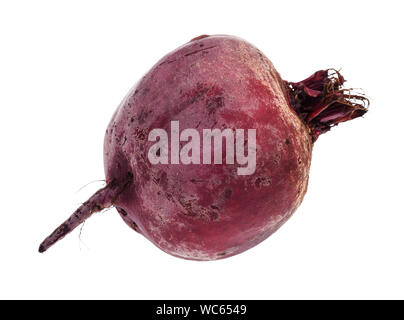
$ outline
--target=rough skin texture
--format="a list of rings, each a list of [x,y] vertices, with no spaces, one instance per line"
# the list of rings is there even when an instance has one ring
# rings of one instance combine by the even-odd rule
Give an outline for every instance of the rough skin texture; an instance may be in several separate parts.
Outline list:
[[[305,125],[290,106],[285,85],[269,60],[256,48],[240,38],[229,36],[201,36],[165,56],[153,67],[129,93],[117,109],[106,131],[104,149],[104,163],[107,182],[121,180],[129,173],[133,173],[133,180],[117,198],[114,204],[127,224],[167,253],[186,259],[209,260],[224,258],[240,253],[258,244],[278,229],[293,213],[302,201],[307,188],[312,148],[312,139]],[[161,128],[169,132],[171,120],[179,120],[180,129],[197,128],[202,136],[202,129],[211,128],[252,128],[257,129],[257,164],[255,174],[240,177],[236,172],[238,164],[208,165],[152,165],[146,155],[153,142],[148,142],[148,133],[155,128]]]

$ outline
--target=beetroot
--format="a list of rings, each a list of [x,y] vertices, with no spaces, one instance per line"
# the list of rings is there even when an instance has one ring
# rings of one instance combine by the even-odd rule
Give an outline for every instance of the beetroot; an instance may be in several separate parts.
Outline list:
[[[104,146],[104,162],[107,186],[96,193],[40,245],[39,251],[43,252],[94,213],[110,206],[115,206],[123,219],[129,226],[146,237],[162,250],[177,257],[198,260],[212,260],[232,256],[255,246],[276,231],[293,213],[301,203],[307,188],[313,144],[320,135],[339,123],[361,116],[367,111],[367,98],[342,88],[343,78],[336,70],[321,70],[305,80],[296,83],[283,81],[269,60],[256,48],[242,39],[230,36],[200,36],[162,58],[127,95],[114,114],[106,132]],[[212,154],[205,155],[212,140],[206,134],[215,129],[226,136],[213,145]]]

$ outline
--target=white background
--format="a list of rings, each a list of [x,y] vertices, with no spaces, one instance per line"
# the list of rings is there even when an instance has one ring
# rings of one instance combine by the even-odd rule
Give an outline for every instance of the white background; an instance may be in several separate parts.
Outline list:
[[[0,298],[117,298],[132,299],[221,298],[225,299],[340,298],[404,298],[403,130],[403,33],[402,2],[397,1],[203,1],[22,1],[0,1],[0,106],[1,162],[0,283]],[[104,130],[116,107],[129,89],[160,57],[198,35],[216,33],[237,35],[256,45],[270,58],[285,80],[299,81],[317,70],[330,67],[341,68],[350,86],[363,88],[371,99],[370,111],[365,117],[339,126],[319,139],[314,148],[309,190],[303,203],[294,216],[277,232],[257,247],[235,257],[215,262],[193,262],[172,257],[159,250],[147,240],[127,227],[114,209],[95,215],[85,223],[79,240],[79,228],[43,255],[36,252],[40,241],[71,213],[76,207],[101,186],[103,182],[94,182],[79,191],[87,183],[104,178],[102,154]]]

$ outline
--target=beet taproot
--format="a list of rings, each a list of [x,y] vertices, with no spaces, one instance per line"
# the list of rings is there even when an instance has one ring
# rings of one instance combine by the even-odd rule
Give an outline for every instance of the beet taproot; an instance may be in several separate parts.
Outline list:
[[[40,245],[39,251],[43,252],[95,212],[114,205],[123,219],[131,228],[143,235],[164,251],[178,257],[196,260],[211,260],[225,258],[242,252],[258,244],[278,229],[294,212],[302,201],[307,189],[313,144],[320,135],[339,123],[361,116],[367,111],[367,99],[342,87],[344,80],[337,70],[321,70],[301,82],[285,82],[264,54],[247,42],[235,36],[199,36],[162,58],[127,95],[114,114],[106,131],[104,145],[104,164],[107,184],[87,201]],[[206,151],[202,144],[209,129],[227,130],[229,141],[247,149],[232,151],[227,144],[227,136],[214,147],[213,153],[205,159]],[[254,151],[254,169],[240,174],[241,163],[236,160],[249,150]],[[163,136],[150,138],[155,129],[167,131],[168,143],[163,148]],[[183,138],[181,131],[190,128],[194,130],[187,133],[199,134],[199,138],[188,135],[189,140]],[[255,133],[255,150],[249,145],[250,133]],[[198,141],[194,149],[184,149],[185,143]],[[150,161],[150,150],[154,150],[157,161]],[[210,158],[217,151],[222,153],[214,160]],[[159,148],[152,149],[160,141]]]

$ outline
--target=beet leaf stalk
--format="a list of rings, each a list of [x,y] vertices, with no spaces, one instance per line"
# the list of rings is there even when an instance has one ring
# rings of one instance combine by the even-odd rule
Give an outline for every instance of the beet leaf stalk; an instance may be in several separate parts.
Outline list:
[[[50,247],[69,233],[82,223],[94,213],[98,212],[113,205],[118,196],[124,191],[126,187],[132,180],[132,175],[128,174],[128,177],[120,182],[114,180],[110,182],[103,188],[99,190],[94,194],[85,202],[64,222],[47,237],[40,245],[38,251],[41,253],[46,251]]]
[[[314,142],[323,133],[328,131],[339,123],[347,121],[362,116],[367,112],[367,108],[369,101],[364,95],[357,93],[352,89],[342,87],[345,80],[343,76],[335,69],[319,70],[308,78],[299,82],[284,82],[289,90],[289,96],[290,102],[301,119],[308,127]]]

